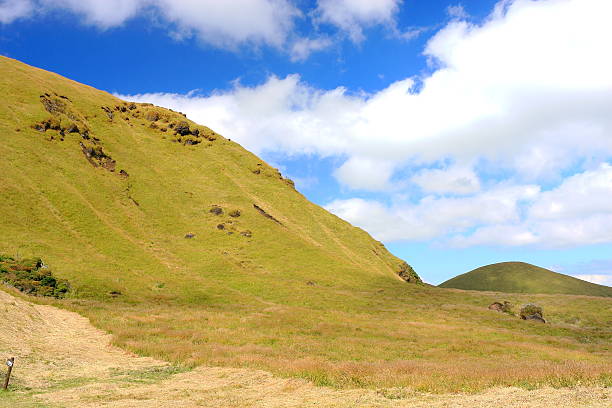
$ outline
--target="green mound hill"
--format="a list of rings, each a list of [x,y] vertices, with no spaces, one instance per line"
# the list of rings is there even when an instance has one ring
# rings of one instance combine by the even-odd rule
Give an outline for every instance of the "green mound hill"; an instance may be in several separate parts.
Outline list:
[[[600,285],[555,272],[523,262],[504,262],[481,267],[443,282],[439,287],[446,288],[514,293],[565,294],[612,297],[612,287]]]
[[[104,92],[0,56],[0,247],[2,288],[35,301],[66,308],[86,316],[94,325],[111,333],[114,344],[139,354],[164,359],[187,369],[200,364],[266,369],[278,375],[304,378],[321,385],[357,387],[406,386],[429,391],[464,391],[499,385],[547,385],[605,383],[609,371],[607,322],[612,321],[610,299],[510,297],[512,303],[536,301],[546,310],[547,325],[532,325],[508,316],[493,315],[487,309],[494,295],[451,291],[425,285],[407,263],[395,257],[366,233],[310,202],[278,171],[230,140],[178,113],[148,104],[126,102]]]

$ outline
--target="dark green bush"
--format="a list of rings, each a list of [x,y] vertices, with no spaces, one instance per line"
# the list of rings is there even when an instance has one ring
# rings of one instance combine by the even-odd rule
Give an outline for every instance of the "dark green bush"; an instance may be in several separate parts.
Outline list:
[[[59,298],[63,298],[70,289],[68,282],[64,280],[60,280],[54,277],[52,271],[47,268],[40,258],[23,259],[19,260],[4,255],[0,255],[0,280],[6,284],[13,287],[27,294],[38,296],[49,296]]]

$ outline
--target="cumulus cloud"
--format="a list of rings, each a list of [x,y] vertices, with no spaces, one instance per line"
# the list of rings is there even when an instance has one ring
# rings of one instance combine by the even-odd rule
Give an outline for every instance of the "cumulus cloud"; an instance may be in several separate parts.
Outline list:
[[[428,193],[435,193],[444,194],[448,193],[455,194],[467,194],[474,193],[480,190],[480,179],[470,167],[454,166],[449,168],[439,169],[426,169],[419,172],[412,177],[411,181],[418,186],[424,191]]]
[[[317,38],[302,38],[294,42],[291,48],[291,60],[294,62],[303,61],[307,59],[312,53],[324,50],[332,46],[333,42],[330,38],[324,37]]]
[[[107,0],[103,1],[91,0],[41,0],[40,4],[43,8],[54,9],[63,9],[71,11],[84,17],[87,24],[94,25],[104,28],[108,28],[119,25],[131,18],[146,4],[146,0]]]
[[[85,23],[106,29],[118,26],[137,16],[144,15],[154,16],[161,22],[169,25],[173,38],[195,37],[204,43],[219,47],[235,48],[243,44],[260,45],[269,45],[275,47],[282,47],[292,35],[294,20],[302,14],[289,0],[235,0],[229,1],[207,0],[185,0],[179,1],[161,0],[6,0],[0,3],[0,22],[7,24],[17,19],[31,16],[36,9],[39,13],[50,10],[64,10],[82,16]]]
[[[154,0],[158,10],[165,19],[177,25],[179,31],[185,35],[196,35],[201,41],[220,47],[232,47],[244,43],[267,44],[280,48],[285,42],[293,27],[293,20],[301,13],[288,0],[235,0],[229,1],[207,0]]]
[[[353,157],[336,170],[334,174],[337,179],[343,184],[353,189],[367,190],[372,191],[384,191],[394,189],[389,180],[394,168],[393,163],[381,160],[372,160],[367,158]]]
[[[324,207],[331,212],[368,231],[378,239],[388,241],[404,240],[423,241],[474,229],[479,226],[503,224],[519,221],[522,203],[533,199],[539,192],[539,186],[513,186],[499,185],[486,192],[468,197],[447,197],[425,196],[415,204],[407,203],[397,203],[386,205],[378,201],[357,198],[344,200],[335,200]]]
[[[0,23],[6,24],[10,23],[15,20],[26,17],[32,14],[34,10],[33,3],[29,0],[2,0],[0,3]]]
[[[446,10],[449,17],[456,19],[460,19],[462,20],[466,19],[470,16],[469,15],[461,4],[456,4],[458,5],[452,5],[448,6]]]
[[[612,242],[612,165],[603,164],[597,168],[568,178],[555,188],[545,191],[536,185],[507,186],[501,185],[464,197],[450,197],[426,196],[416,203],[386,205],[377,201],[357,199],[337,200],[325,206],[328,210],[356,225],[363,227],[381,240],[405,240],[420,241],[435,238],[454,246],[463,247],[481,245],[515,246],[536,245],[540,247],[556,248]]]
[[[319,23],[325,23],[332,24],[348,34],[352,41],[357,42],[361,42],[364,38],[363,29],[369,27],[376,25],[385,25],[395,28],[395,16],[403,0],[318,0],[317,7],[315,11],[316,19]]]

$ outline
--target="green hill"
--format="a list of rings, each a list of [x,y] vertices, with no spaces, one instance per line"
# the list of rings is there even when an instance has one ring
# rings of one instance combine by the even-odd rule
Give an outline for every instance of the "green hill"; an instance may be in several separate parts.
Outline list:
[[[233,142],[175,112],[145,104],[126,103],[110,95],[2,57],[0,61],[0,90],[4,96],[0,116],[2,139],[0,150],[1,195],[0,210],[3,220],[0,247],[8,254],[39,256],[54,267],[61,278],[68,279],[79,297],[103,298],[118,293],[125,299],[160,298],[226,298],[228,288],[242,289],[247,274],[249,284],[260,295],[279,297],[295,295],[287,287],[303,290],[304,282],[344,284],[348,287],[362,286],[378,279],[398,279],[404,264],[362,230],[354,227],[307,200],[278,171]]]
[[[448,291],[422,284],[410,266],[364,232],[308,201],[276,170],[234,142],[176,112],[151,105],[126,102],[104,92],[0,56],[0,258],[0,279],[25,293],[58,296],[29,298],[78,312],[112,335],[114,344],[142,355],[149,355],[188,367],[202,364],[266,369],[280,375],[306,378],[318,384],[355,387],[406,386],[428,391],[475,390],[494,385],[604,383],[608,371],[606,322],[612,321],[609,299],[535,299],[546,309],[547,326],[535,326],[487,311],[493,295]],[[517,297],[513,302],[535,300]],[[545,350],[546,359],[536,350]]]
[[[481,267],[443,282],[439,287],[446,288],[514,293],[569,294],[576,295],[599,296],[612,297],[612,287],[600,285],[555,272],[523,262],[504,262]]]

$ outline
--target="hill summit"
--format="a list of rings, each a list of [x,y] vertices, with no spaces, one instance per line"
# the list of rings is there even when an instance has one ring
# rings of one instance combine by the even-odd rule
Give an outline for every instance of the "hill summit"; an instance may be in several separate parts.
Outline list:
[[[559,273],[524,262],[502,262],[481,267],[443,282],[439,287],[446,288],[513,293],[567,294],[612,297],[612,288],[607,286],[599,285]]]

